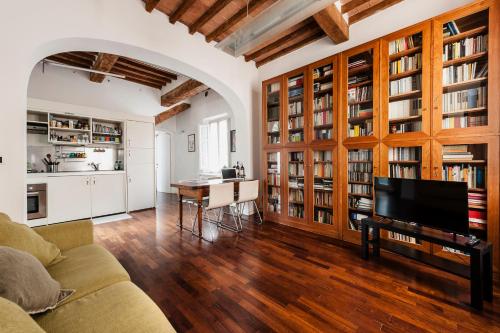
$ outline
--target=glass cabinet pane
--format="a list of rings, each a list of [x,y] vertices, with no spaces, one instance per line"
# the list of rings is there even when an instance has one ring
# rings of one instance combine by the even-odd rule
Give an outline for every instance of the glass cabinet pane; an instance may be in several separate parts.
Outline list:
[[[281,195],[280,188],[281,184],[280,173],[281,168],[280,157],[280,152],[274,152],[270,153],[267,153],[267,211],[273,213],[281,213]]]
[[[347,172],[348,192],[348,219],[349,223],[348,228],[352,230],[360,231],[361,220],[373,215],[373,149],[348,149],[348,168]]]
[[[333,64],[331,63],[313,69],[313,78],[312,82],[314,99],[313,100],[313,118],[314,140],[329,140],[333,138],[333,88]]]
[[[297,218],[304,218],[304,197],[304,154],[303,150],[298,152],[289,152],[288,155],[288,212],[289,216]]]
[[[333,199],[333,169],[332,150],[318,150],[313,152],[313,157],[314,165],[313,174],[314,178],[313,189],[314,196],[313,198],[314,212],[313,219],[314,223],[318,223],[332,225],[333,223],[333,215],[334,213],[333,208],[334,204]]]
[[[266,104],[267,109],[266,113],[267,121],[267,144],[275,144],[280,143],[280,134],[281,130],[280,126],[280,96],[281,86],[279,82],[275,82],[268,85],[266,89],[267,93],[267,106]]]
[[[304,142],[304,73],[287,79],[288,93],[288,108],[287,112],[288,118],[288,142]]]

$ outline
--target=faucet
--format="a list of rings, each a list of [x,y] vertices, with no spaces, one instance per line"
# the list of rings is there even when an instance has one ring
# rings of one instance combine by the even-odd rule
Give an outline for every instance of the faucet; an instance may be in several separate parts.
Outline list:
[[[94,170],[95,171],[99,171],[99,167],[100,163],[96,163],[92,162],[88,164],[90,167],[91,165]]]

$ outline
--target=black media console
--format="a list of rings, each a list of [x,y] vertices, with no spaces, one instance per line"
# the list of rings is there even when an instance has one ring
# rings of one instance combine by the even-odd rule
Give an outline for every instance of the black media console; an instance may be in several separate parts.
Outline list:
[[[452,235],[442,232],[410,224],[381,217],[374,216],[370,218],[366,218],[361,221],[362,243],[362,258],[369,260],[369,244],[372,244],[373,250],[373,256],[379,257],[381,248],[424,263],[470,280],[470,298],[471,306],[477,309],[482,309],[483,303],[483,299],[491,302],[493,298],[493,287],[492,280],[493,276],[492,265],[492,247],[491,243],[480,241],[473,245],[470,245],[468,237]],[[466,265],[425,253],[421,251],[380,238],[380,229],[383,229],[404,235],[464,252],[470,256],[470,265]],[[369,233],[370,227],[372,230],[372,240],[369,239]]]

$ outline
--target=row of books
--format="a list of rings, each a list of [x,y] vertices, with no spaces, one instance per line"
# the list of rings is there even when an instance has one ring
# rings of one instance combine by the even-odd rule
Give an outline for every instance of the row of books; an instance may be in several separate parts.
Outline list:
[[[268,143],[271,144],[275,144],[280,143],[280,138],[277,134],[276,136],[272,135],[268,135]]]
[[[304,116],[299,116],[297,117],[289,118],[288,121],[288,129],[300,129],[304,127]]]
[[[446,37],[456,35],[460,33],[460,31],[458,27],[455,22],[456,21],[451,21],[444,24],[443,25],[443,36]]]
[[[304,88],[302,87],[296,87],[298,88],[289,89],[288,93],[288,97],[291,98],[303,95],[304,91]]]
[[[303,113],[303,102],[301,101],[296,101],[298,102],[293,102],[288,105],[288,115],[299,115]]]
[[[388,233],[390,239],[391,239],[395,240],[412,244],[418,244],[420,243],[416,238],[404,235],[390,231]]]
[[[348,102],[350,103],[354,103],[366,101],[370,101],[372,98],[372,86],[364,86],[362,87],[358,87],[349,89],[348,92]]]
[[[331,82],[326,82],[322,83],[314,83],[313,88],[314,93],[319,92],[331,91],[331,90],[333,87],[333,83]]]
[[[288,187],[291,189],[303,189],[304,187],[304,177],[290,175],[290,178],[288,182]]]
[[[407,122],[404,123],[400,123],[390,124],[389,129],[389,133],[393,134],[397,134],[413,132],[417,132],[422,130],[422,124],[421,120],[416,120]]]
[[[351,212],[349,215],[349,228],[350,230],[359,231],[361,230],[361,220],[365,218],[367,218],[370,216],[356,212]]]
[[[293,133],[289,134],[288,139],[289,142],[300,142],[304,141],[304,133],[302,132],[298,132],[300,133]]]
[[[327,65],[326,65],[320,68],[317,68],[313,70],[313,78],[314,80],[328,76],[333,74],[333,69],[331,64]]]
[[[274,173],[270,173],[272,174],[268,174],[267,177],[268,185],[276,186],[280,186],[280,174]]]
[[[348,69],[353,69],[358,68],[364,66],[368,64],[367,58],[359,58],[361,59],[357,59],[348,63]]]
[[[390,147],[388,153],[389,162],[390,161],[410,161],[421,160],[421,152],[420,147]]]
[[[348,110],[348,118],[353,118],[362,117],[371,118],[373,117],[372,113],[373,109],[369,106],[363,106],[359,104],[355,104],[357,105],[349,105]]]
[[[373,151],[370,149],[359,149],[357,150],[349,150],[348,153],[348,157],[349,161],[372,161],[373,155]]]
[[[483,208],[486,208],[487,202],[487,198],[486,193],[474,192],[469,192],[468,195],[468,204],[471,205],[475,206],[479,206]]]
[[[304,166],[302,163],[298,164],[297,163],[293,163],[288,165],[289,169],[289,175],[292,176],[304,176]]]
[[[299,218],[304,218],[304,207],[301,205],[297,205],[289,204],[289,216]]]
[[[422,68],[422,57],[420,52],[412,56],[405,56],[395,61],[390,62],[389,67],[389,74],[392,75]]]
[[[289,191],[289,195],[288,197],[289,201],[292,201],[296,203],[303,203],[304,201],[304,191],[302,190],[294,189],[290,189]]]
[[[333,120],[333,112],[331,111],[322,111],[324,112],[319,112],[314,114],[313,118],[314,124],[314,126],[319,126],[323,125],[332,124]]]
[[[393,41],[389,42],[388,49],[389,49],[389,53],[390,55],[406,50],[417,47],[422,45],[422,35],[423,34],[419,33],[414,35],[402,37]]]
[[[349,206],[350,208],[364,211],[369,212],[373,210],[373,200],[369,198],[363,197],[359,197],[349,196]]]
[[[353,172],[358,173],[371,173],[372,171],[372,162],[368,162],[356,163],[349,162],[348,165],[348,171],[349,173]],[[353,180],[357,180],[359,181],[363,179],[350,179]]]
[[[332,129],[315,129],[315,140],[327,140],[332,139]]]
[[[488,34],[464,39],[460,41],[444,45],[443,50],[443,61],[446,61],[468,56],[487,51],[488,45]]]
[[[443,166],[442,171],[442,179],[448,181],[456,181],[467,182],[469,188],[486,188],[486,167],[470,165],[468,164],[462,163],[458,165],[447,165]]]
[[[355,125],[349,124],[348,135],[350,137],[368,136],[373,134],[373,123],[372,119],[371,119],[364,121],[364,124],[357,124]]]
[[[288,87],[291,88],[303,86],[303,81],[304,83],[303,76],[304,75],[299,75],[301,76],[294,77],[289,79],[288,82]]]
[[[328,150],[323,150],[325,151],[314,151],[313,156],[314,163],[315,162],[322,162],[326,161],[327,162],[331,162],[332,160],[332,152]]]
[[[274,82],[276,83],[269,84],[268,87],[268,92],[269,94],[277,92],[280,90],[280,83],[278,82]]]
[[[314,184],[313,186],[315,190],[324,190],[331,191],[333,188],[333,180],[329,179],[314,179]]]
[[[280,200],[280,189],[276,187],[268,187],[268,200],[271,201],[275,201],[279,202]]]
[[[482,63],[481,67],[478,69],[478,62],[471,63],[467,63],[460,65],[455,66],[455,65],[443,68],[443,85],[445,85],[467,81],[484,77],[486,77],[488,72],[488,66],[487,62]]]
[[[272,202],[268,202],[267,207],[267,211],[270,212],[278,213],[278,215],[281,211],[281,207],[280,203]]]
[[[363,82],[370,80],[370,76],[367,74],[364,73],[362,74],[350,76],[348,78],[348,85],[350,85]]]
[[[304,153],[302,152],[290,152],[289,155],[289,161],[298,162],[303,162],[304,160]]]
[[[314,194],[314,204],[317,205],[331,207],[333,206],[333,194],[328,192],[320,191],[316,191]]]
[[[268,120],[271,121],[275,121],[280,119],[280,111],[279,106],[274,106],[272,107],[268,107],[267,114]]]
[[[372,187],[371,185],[357,184],[348,184],[348,193],[353,194],[372,195]]]
[[[406,166],[397,164],[391,164],[390,167],[390,177],[395,178],[416,179],[420,179],[420,166],[414,165],[410,166]]]
[[[329,210],[323,210],[317,209],[319,210],[315,210],[314,215],[314,222],[331,225],[333,224],[333,213]]]
[[[371,183],[372,181],[371,164],[370,166],[366,166],[366,171],[362,172],[358,171],[350,171],[351,167],[349,167],[348,177],[348,181],[351,182],[360,182]]]
[[[267,161],[270,162],[279,162],[280,158],[280,153],[278,152],[274,153],[268,153]]]
[[[446,129],[459,128],[464,128],[480,126],[486,126],[488,119],[486,115],[466,115],[464,116],[459,116],[455,117],[443,118],[442,124],[442,128]]]
[[[443,108],[442,112],[447,113],[462,110],[475,108],[486,107],[487,105],[487,87],[482,86],[475,88],[453,92],[443,94]]]
[[[421,90],[421,81],[422,77],[421,73],[416,75],[407,77],[396,80],[390,81],[389,86],[389,95],[394,96],[415,91]]]
[[[314,176],[316,177],[320,177],[331,178],[333,169],[331,163],[315,163],[314,166]]]
[[[316,111],[328,109],[331,109],[333,105],[333,97],[331,94],[327,94],[318,98],[314,98],[313,103],[313,110]]]
[[[395,101],[389,103],[388,114],[389,120],[393,119],[404,118],[414,116],[421,115],[422,107],[422,98],[418,98],[410,99]]]

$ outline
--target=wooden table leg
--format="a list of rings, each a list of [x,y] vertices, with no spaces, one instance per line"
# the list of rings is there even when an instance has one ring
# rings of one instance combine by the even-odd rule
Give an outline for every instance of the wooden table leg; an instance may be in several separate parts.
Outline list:
[[[197,203],[198,205],[197,209],[198,223],[198,228],[199,236],[200,238],[204,237],[202,235],[202,200],[200,199],[199,198]]]
[[[179,194],[179,225],[182,230],[183,226],[183,202],[182,204],[183,199],[183,195]]]
[[[374,227],[372,228],[373,232],[373,256],[376,257],[380,257],[380,228],[378,227]]]
[[[362,221],[361,224],[361,233],[362,253],[362,258],[366,260],[369,258],[369,243],[368,239],[369,229],[368,225]]]

